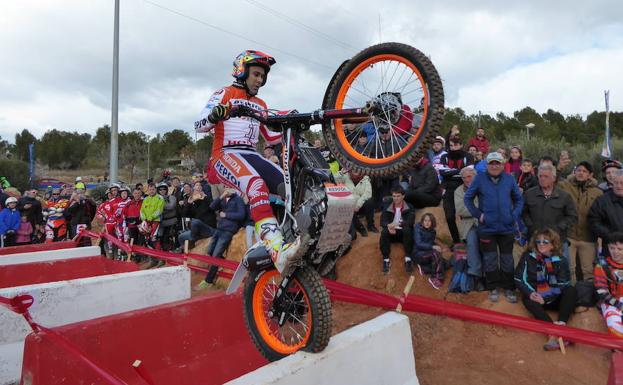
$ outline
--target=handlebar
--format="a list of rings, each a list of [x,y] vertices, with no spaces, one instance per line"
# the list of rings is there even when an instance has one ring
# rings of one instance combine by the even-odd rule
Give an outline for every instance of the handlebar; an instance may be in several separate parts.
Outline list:
[[[349,118],[360,118],[369,116],[371,109],[369,105],[362,108],[331,110],[317,110],[310,113],[300,113],[296,112],[283,115],[269,114],[268,110],[257,110],[247,106],[236,105],[231,107],[230,113],[230,117],[249,117],[255,119],[268,126],[274,126],[282,127],[289,126],[300,126],[304,128],[308,127],[313,124],[317,124],[325,122],[329,120]]]

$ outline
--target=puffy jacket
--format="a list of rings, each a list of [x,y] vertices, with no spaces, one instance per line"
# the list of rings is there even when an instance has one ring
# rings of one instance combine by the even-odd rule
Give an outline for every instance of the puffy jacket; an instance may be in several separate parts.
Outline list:
[[[537,291],[537,272],[539,263],[535,252],[526,251],[522,255],[515,271],[515,283],[525,297],[529,297],[531,293]],[[570,284],[570,270],[566,258],[557,256],[551,256],[553,273],[556,277],[557,282],[554,287],[564,288]],[[554,301],[558,296],[552,297],[544,298],[547,303]]]
[[[152,196],[148,196],[144,198],[141,208],[140,213],[140,219],[143,221],[155,221],[159,222],[164,208],[165,203],[164,198],[159,194]]]
[[[164,204],[162,216],[161,225],[165,227],[172,226],[177,223],[177,201],[175,196],[171,195],[166,195],[168,196],[163,196]]]
[[[442,194],[437,173],[428,159],[424,158],[421,162],[423,163],[416,165],[410,172],[410,181],[408,190],[420,193],[429,194],[440,200]]]
[[[219,217],[217,223],[217,229],[230,232],[235,234],[246,223],[246,213],[245,204],[242,198],[238,194],[233,194],[227,199],[222,199],[219,197],[211,203],[210,208],[214,211],[219,211],[225,213],[225,217]]]
[[[589,211],[587,220],[588,222],[588,226],[594,237],[599,237],[605,240],[611,232],[618,231],[623,231],[623,197],[619,197],[614,194],[613,190],[610,190],[596,199],[593,203]]]
[[[559,187],[570,194],[575,204],[578,216],[577,223],[573,225],[567,234],[569,238],[576,240],[587,242],[591,242],[592,238],[588,226],[588,213],[594,201],[604,193],[597,186],[597,181],[591,178],[584,183],[578,182],[573,174],[566,179],[558,184]]]
[[[474,218],[480,219],[482,213],[485,216],[483,222],[479,224],[479,232],[487,234],[511,233],[515,231],[515,223],[519,220],[523,208],[524,202],[518,187],[513,177],[509,174],[503,173],[498,176],[496,183],[489,173],[486,172],[477,174],[465,194],[464,199],[465,205]],[[474,206],[474,199],[478,197],[479,207]]]
[[[199,219],[204,223],[216,229],[216,216],[214,210],[210,208],[212,201],[211,193],[210,195],[204,195],[204,199],[195,199],[191,202],[184,206],[183,216]]]
[[[21,218],[20,212],[16,209],[11,210],[8,207],[1,210],[0,213],[0,235],[4,235],[11,230],[15,232],[19,229]]]
[[[414,256],[418,257],[428,255],[432,252],[436,237],[436,229],[427,229],[423,227],[420,223],[415,225],[414,234],[414,247],[413,252]]]
[[[352,192],[355,199],[355,206],[354,210],[357,211],[361,208],[366,201],[372,197],[372,188],[369,176],[364,176],[356,185],[352,180],[348,174],[339,174],[334,174],[338,183],[342,183]]]
[[[568,231],[577,221],[578,215],[574,204],[570,194],[558,187],[554,187],[551,196],[546,199],[540,186],[537,186],[524,193],[524,205],[523,216],[524,224],[528,227],[529,235],[532,235],[537,230],[545,228],[551,228],[559,234],[562,240],[566,240]]]
[[[412,231],[415,218],[415,214],[414,210],[411,205],[404,201],[401,213],[402,223],[402,227],[404,231]],[[393,222],[395,214],[395,208],[393,203],[390,203],[381,214],[380,223],[383,228],[386,228],[388,224]]]

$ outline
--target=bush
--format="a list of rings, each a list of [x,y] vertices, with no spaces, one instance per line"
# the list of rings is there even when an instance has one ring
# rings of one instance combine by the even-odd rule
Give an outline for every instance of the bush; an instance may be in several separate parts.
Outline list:
[[[494,151],[499,147],[504,147],[508,150],[512,145],[520,145],[524,157],[529,159],[536,163],[543,156],[548,155],[557,160],[563,150],[567,150],[571,159],[571,167],[580,162],[585,160],[591,163],[594,169],[594,177],[600,181],[603,177],[601,170],[601,162],[604,158],[601,157],[601,151],[603,143],[597,143],[591,142],[572,146],[561,139],[556,141],[533,137],[528,141],[524,134],[517,136],[508,136],[504,142],[492,144],[490,151]],[[623,139],[613,138],[611,142],[611,150],[613,154],[612,159],[623,160]],[[566,170],[565,174],[571,171],[571,168]]]
[[[29,188],[29,164],[23,161],[12,159],[0,159],[0,176],[5,176],[11,184],[14,187],[23,192]]]

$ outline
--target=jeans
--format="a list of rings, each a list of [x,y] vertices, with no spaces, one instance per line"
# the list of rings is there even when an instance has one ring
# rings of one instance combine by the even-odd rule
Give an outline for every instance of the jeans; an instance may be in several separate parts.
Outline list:
[[[468,274],[478,277],[483,277],[482,264],[482,256],[480,252],[479,246],[479,239],[478,234],[477,227],[473,226],[468,232],[466,236],[467,254],[468,270]]]
[[[480,249],[482,253],[487,289],[492,290],[497,288],[510,289],[514,289],[514,261],[512,253],[514,241],[514,237],[513,233],[501,234],[479,233],[480,245]]]
[[[207,255],[224,259],[223,254],[230,244],[234,234],[230,232],[217,229],[213,234],[209,245],[207,251]],[[206,283],[212,283],[216,277],[218,270],[218,266],[212,265],[205,279]]]
[[[215,230],[213,227],[196,218],[192,218],[190,227],[191,235],[190,240],[196,241],[197,240],[210,237],[214,234]]]

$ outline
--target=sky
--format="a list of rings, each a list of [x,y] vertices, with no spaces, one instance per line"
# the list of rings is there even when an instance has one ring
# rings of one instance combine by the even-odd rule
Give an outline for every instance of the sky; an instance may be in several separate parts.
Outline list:
[[[605,1],[419,1],[318,0],[313,7],[302,1],[208,0],[120,0],[120,52],[119,129],[153,135],[175,129],[187,130],[194,138],[193,123],[214,90],[231,83],[231,62],[244,49],[258,49],[273,55],[277,60],[260,95],[271,108],[311,111],[320,107],[325,90],[338,65],[361,50],[378,42],[395,41],[415,46],[430,57],[442,78],[447,107],[460,107],[469,113],[511,113],[529,105],[540,113],[552,108],[566,115],[604,110],[603,90],[610,89],[610,110],[623,111],[623,4],[617,0]],[[113,30],[114,0],[1,0],[0,11],[0,137],[13,143],[15,134],[25,128],[39,138],[49,129],[94,133],[97,128],[111,123]]]

